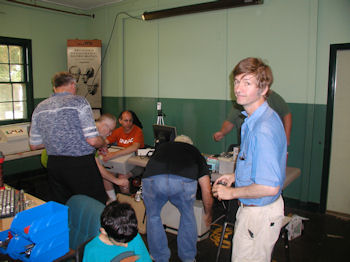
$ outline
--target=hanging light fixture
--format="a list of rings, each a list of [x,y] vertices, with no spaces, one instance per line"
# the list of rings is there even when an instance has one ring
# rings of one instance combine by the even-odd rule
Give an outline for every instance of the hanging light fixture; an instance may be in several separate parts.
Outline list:
[[[144,12],[142,16],[142,20],[150,20],[170,17],[174,16],[183,15],[202,12],[224,9],[238,7],[253,5],[263,4],[263,0],[219,0],[210,2],[179,7],[149,12]]]

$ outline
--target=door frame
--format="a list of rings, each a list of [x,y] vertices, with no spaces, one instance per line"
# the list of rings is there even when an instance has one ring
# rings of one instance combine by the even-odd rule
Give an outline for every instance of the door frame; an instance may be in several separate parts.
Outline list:
[[[343,50],[350,50],[350,43],[344,43],[342,44],[334,44],[330,45],[329,71],[328,86],[327,108],[326,115],[325,141],[324,146],[323,163],[322,176],[321,187],[320,206],[320,210],[322,213],[326,213],[328,191],[330,162],[332,143],[332,135],[333,119],[334,103],[336,83],[336,76],[337,70],[336,66],[337,60],[337,52]]]

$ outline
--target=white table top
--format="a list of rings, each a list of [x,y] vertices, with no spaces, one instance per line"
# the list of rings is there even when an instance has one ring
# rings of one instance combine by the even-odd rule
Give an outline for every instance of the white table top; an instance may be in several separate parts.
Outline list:
[[[39,149],[41,150],[36,150],[24,152],[22,152],[14,154],[5,155],[5,161],[8,161],[18,159],[34,156],[39,155],[42,153],[43,149]]]

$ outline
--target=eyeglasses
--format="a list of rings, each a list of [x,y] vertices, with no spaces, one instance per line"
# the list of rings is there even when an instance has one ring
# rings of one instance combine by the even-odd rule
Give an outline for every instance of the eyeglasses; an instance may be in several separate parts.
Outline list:
[[[108,124],[104,123],[103,125],[105,126],[108,131],[107,137],[108,136],[112,133],[115,128],[113,127],[112,129]]]

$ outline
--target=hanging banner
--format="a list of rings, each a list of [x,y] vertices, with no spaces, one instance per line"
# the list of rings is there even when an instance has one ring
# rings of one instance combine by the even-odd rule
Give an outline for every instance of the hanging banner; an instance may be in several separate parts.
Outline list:
[[[102,108],[101,74],[101,47],[102,45],[101,40],[81,40],[75,39],[73,40],[67,40],[67,57],[68,71],[76,78],[77,82],[77,94],[86,98],[89,102],[92,108]]]

